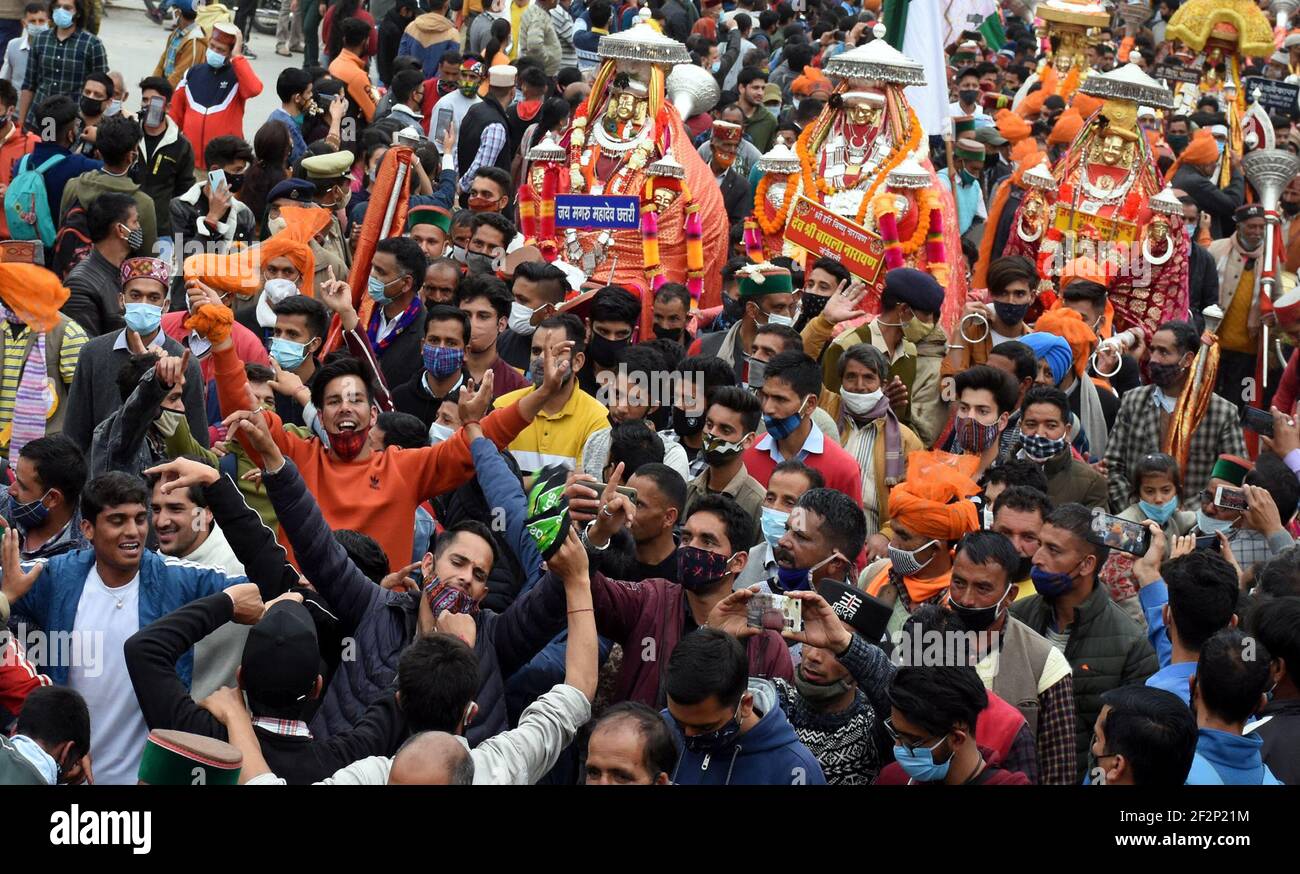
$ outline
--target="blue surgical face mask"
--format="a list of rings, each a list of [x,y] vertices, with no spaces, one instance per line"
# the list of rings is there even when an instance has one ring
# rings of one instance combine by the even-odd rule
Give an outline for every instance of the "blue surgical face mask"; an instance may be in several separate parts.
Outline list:
[[[228,58],[212,48],[208,48],[206,52],[206,63],[214,69],[218,69],[226,65]]]
[[[63,8],[58,8],[53,11],[52,18],[54,25],[59,28],[67,28],[72,26],[74,19],[74,12]]]
[[[1033,565],[1030,571],[1030,578],[1037,592],[1045,598],[1050,599],[1055,598],[1063,594],[1071,588],[1074,582],[1073,573],[1052,573]]]
[[[761,525],[764,538],[770,547],[774,548],[785,533],[788,519],[790,514],[770,507],[763,507],[761,515]]]
[[[936,763],[933,758],[933,751],[944,742],[944,737],[931,746],[911,749],[900,744],[894,746],[895,759],[912,780],[925,783],[940,782],[946,778],[951,764],[951,757],[942,763]]]
[[[33,38],[49,30],[49,26],[44,24],[40,25],[33,24],[27,26],[27,31],[30,38]]]
[[[142,336],[154,333],[160,326],[162,311],[161,307],[145,303],[134,302],[125,304],[124,321],[129,329]]]
[[[1163,504],[1156,504],[1143,500],[1139,500],[1139,507],[1148,518],[1163,526],[1176,511],[1178,507],[1178,498],[1175,496]]]
[[[306,345],[301,343],[282,338],[273,338],[269,352],[283,370],[296,370],[307,358]]]
[[[1197,527],[1202,533],[1209,534],[1226,533],[1230,531],[1236,520],[1229,520],[1213,518],[1206,515],[1203,509],[1198,508],[1197,513]]]
[[[385,293],[387,285],[377,278],[372,274],[368,279],[367,286],[370,297],[377,303],[381,305],[386,305],[392,302],[392,298],[388,297]]]

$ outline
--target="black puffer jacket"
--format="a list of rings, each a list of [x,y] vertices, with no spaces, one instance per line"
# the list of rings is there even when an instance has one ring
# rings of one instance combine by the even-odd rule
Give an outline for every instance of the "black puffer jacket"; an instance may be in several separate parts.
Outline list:
[[[350,728],[394,680],[400,653],[416,634],[419,595],[389,591],[373,583],[353,564],[327,524],[293,463],[287,460],[280,471],[262,477],[282,528],[289,538],[299,568],[334,608],[347,634],[353,639],[352,658],[343,658],[310,729],[317,738],[325,738]],[[484,608],[478,615],[475,650],[479,663],[480,686],[476,699],[480,712],[465,734],[471,746],[508,728],[503,682],[563,628],[566,620],[563,584],[549,574],[501,614]]]
[[[1076,608],[1065,655],[1071,666],[1076,707],[1076,744],[1080,779],[1086,768],[1089,742],[1101,707],[1101,694],[1119,686],[1142,683],[1158,669],[1156,654],[1142,629],[1111,599],[1105,586],[1095,584],[1092,594]],[[1054,615],[1050,602],[1039,594],[1012,604],[1011,614],[1045,637]]]

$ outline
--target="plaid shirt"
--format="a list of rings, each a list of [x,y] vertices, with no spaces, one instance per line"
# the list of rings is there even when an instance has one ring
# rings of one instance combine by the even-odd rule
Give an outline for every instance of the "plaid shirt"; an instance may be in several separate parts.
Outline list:
[[[28,119],[34,121],[36,110],[45,99],[57,95],[66,95],[76,100],[80,95],[88,74],[109,71],[105,47],[98,37],[84,30],[77,30],[65,40],[59,41],[53,27],[32,39],[27,67],[22,89],[34,92]]]
[[[507,131],[505,125],[497,122],[486,126],[482,132],[480,145],[469,167],[462,175],[460,181],[460,191],[468,191],[475,174],[481,166],[493,166],[507,142]]]
[[[1134,469],[1145,455],[1162,451],[1161,411],[1152,398],[1154,386],[1140,386],[1125,393],[1107,444],[1105,456],[1108,472],[1108,490],[1112,513],[1120,513],[1136,500],[1136,488],[1132,478]],[[1221,454],[1245,455],[1246,451],[1237,408],[1230,402],[1215,393],[1193,436],[1183,476],[1184,509],[1195,509],[1198,504],[1197,494],[1207,485],[1213,465]]]
[[[1036,739],[1039,768],[1039,783],[1043,785],[1078,785],[1078,776],[1075,743],[1076,710],[1071,674],[1067,675],[1039,695],[1039,714]]]
[[[254,726],[278,735],[311,739],[312,735],[306,723],[301,720],[290,720],[268,717],[256,717],[251,720]]]

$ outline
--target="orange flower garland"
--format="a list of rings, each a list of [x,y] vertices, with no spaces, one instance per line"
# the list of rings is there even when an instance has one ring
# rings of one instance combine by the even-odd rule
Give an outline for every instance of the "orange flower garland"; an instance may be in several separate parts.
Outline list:
[[[788,214],[792,205],[798,174],[794,173],[787,175],[786,186],[781,207],[772,219],[768,218],[767,192],[772,180],[771,174],[764,174],[759,182],[756,190],[754,211],[755,217],[763,231],[769,235],[776,235],[783,232]]]
[[[902,252],[906,256],[911,256],[924,244],[929,230],[931,210],[939,207],[938,197],[933,191],[926,189],[921,191],[917,199],[918,219],[917,226],[913,234],[908,240],[901,243]]]

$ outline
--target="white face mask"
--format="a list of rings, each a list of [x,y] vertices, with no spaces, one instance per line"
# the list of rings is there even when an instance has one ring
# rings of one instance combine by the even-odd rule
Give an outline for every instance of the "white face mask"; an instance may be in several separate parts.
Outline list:
[[[510,329],[516,333],[530,337],[536,330],[535,326],[530,322],[535,311],[516,301],[511,304],[511,309],[507,324]]]
[[[884,397],[883,390],[879,389],[866,393],[856,393],[841,389],[840,394],[845,411],[853,415],[863,415],[875,408]]]
[[[435,422],[430,425],[429,432],[430,445],[436,445],[451,437],[454,432],[452,427]]]
[[[768,319],[767,324],[782,326],[793,327],[797,316],[790,316],[773,313],[768,315]]]

